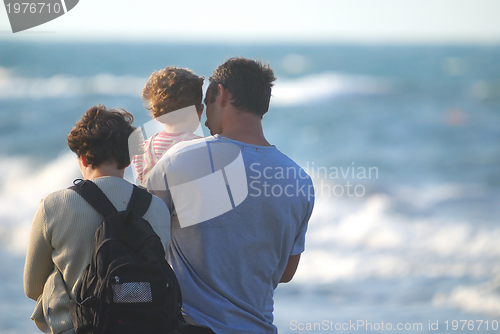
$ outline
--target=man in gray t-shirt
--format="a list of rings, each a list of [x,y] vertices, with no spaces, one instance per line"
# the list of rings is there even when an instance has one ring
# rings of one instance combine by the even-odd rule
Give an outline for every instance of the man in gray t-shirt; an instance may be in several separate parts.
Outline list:
[[[190,321],[197,325],[208,327],[216,333],[276,333],[277,329],[273,324],[273,293],[279,282],[289,282],[296,271],[304,245],[307,226],[314,205],[314,192],[311,179],[300,167],[265,139],[262,127],[262,116],[268,109],[274,75],[269,67],[258,62],[242,58],[232,58],[217,68],[211,78],[205,99],[207,110],[207,125],[213,136],[175,145],[167,152],[153,169],[146,184],[148,188],[168,205],[172,215],[172,242],[168,257],[179,279],[183,296],[183,309]]]

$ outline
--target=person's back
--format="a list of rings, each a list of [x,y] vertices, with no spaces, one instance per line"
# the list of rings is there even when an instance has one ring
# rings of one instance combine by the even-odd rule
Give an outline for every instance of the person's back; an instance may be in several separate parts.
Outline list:
[[[240,88],[227,83],[219,83],[218,73],[238,73],[245,81],[248,71],[254,71],[266,80],[270,90],[272,83],[272,71],[258,63],[244,59],[232,59],[217,69],[212,78],[205,100],[207,107],[207,124],[214,136],[176,145],[163,156],[151,173],[146,186],[166,202],[172,211],[172,243],[168,258],[179,279],[183,295],[183,310],[194,323],[211,328],[215,333],[273,333],[277,331],[273,323],[273,293],[279,282],[287,282],[292,278],[298,263],[298,258],[304,250],[305,234],[313,206],[314,196],[311,180],[298,165],[265,140],[260,126],[261,115],[246,111],[235,110],[233,104]],[[259,98],[266,100],[264,113],[269,102],[269,97]],[[254,84],[251,79],[246,86]]]
[[[39,329],[45,332],[70,334],[75,333],[70,315],[68,292],[74,301],[76,289],[80,284],[82,272],[89,263],[95,233],[103,218],[89,203],[73,190],[63,189],[50,194],[41,201],[34,218],[29,237],[24,276],[24,287],[26,295],[37,302],[32,318]],[[93,182],[99,187],[117,210],[122,211],[127,208],[134,186],[123,178],[124,171],[130,162],[127,139],[134,129],[131,125],[133,119],[132,115],[124,111],[108,110],[101,105],[89,109],[72,130],[68,138],[70,149],[77,154],[81,172],[84,178]],[[169,212],[166,205],[154,196],[143,218],[148,221],[159,236],[165,249],[170,245]]]

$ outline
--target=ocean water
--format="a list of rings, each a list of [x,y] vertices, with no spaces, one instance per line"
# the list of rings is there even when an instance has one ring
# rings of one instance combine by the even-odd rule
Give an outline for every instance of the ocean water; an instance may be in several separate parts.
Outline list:
[[[500,82],[500,47],[490,46],[260,45],[116,44],[110,43],[16,43],[0,41],[0,262],[0,333],[38,333],[30,318],[35,303],[23,295],[22,276],[26,244],[32,218],[40,199],[52,191],[67,187],[79,174],[75,157],[67,148],[66,135],[86,109],[96,104],[125,108],[134,114],[136,126],[151,120],[140,100],[141,90],[151,72],[169,65],[187,67],[208,78],[215,67],[228,57],[240,55],[269,61],[277,76],[269,113],[264,118],[265,133],[270,141],[306,169],[315,181],[317,200],[306,239],[306,249],[293,282],[279,286],[275,294],[275,322],[281,333],[358,332],[498,332],[500,319]]]

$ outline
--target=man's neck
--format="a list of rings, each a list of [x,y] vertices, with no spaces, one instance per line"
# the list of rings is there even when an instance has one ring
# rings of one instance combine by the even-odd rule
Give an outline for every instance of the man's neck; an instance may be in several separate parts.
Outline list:
[[[222,136],[234,140],[249,144],[261,146],[272,146],[266,139],[263,131],[262,120],[258,115],[246,111],[232,110],[223,121],[223,131],[219,134]]]

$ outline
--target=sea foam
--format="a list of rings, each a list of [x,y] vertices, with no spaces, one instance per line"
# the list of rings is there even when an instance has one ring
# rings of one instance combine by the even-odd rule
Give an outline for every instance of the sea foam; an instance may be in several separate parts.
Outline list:
[[[0,99],[31,98],[53,98],[92,95],[107,95],[140,97],[147,78],[138,77],[129,75],[119,76],[103,73],[98,75],[86,77],[77,77],[65,75],[56,75],[47,78],[39,77],[34,78],[19,76],[11,71],[0,67]],[[390,84],[386,79],[367,76],[360,76],[331,72],[326,72],[317,74],[304,76],[293,79],[277,80],[272,92],[271,105],[281,107],[321,101],[337,96],[352,95],[367,95],[386,94],[390,89]],[[209,85],[205,81],[204,92]]]
[[[93,76],[85,77],[76,77],[65,75],[55,75],[49,78],[37,77],[34,78],[18,76],[5,69],[0,69],[0,99],[29,98],[53,98],[68,97],[90,95],[116,95],[140,97],[143,88],[148,78],[142,78],[129,75],[117,76],[105,73]]]
[[[64,151],[55,160],[39,167],[36,159],[25,157],[1,157],[0,162],[0,238],[4,250],[20,255],[25,253],[31,222],[41,199],[50,193],[59,189],[63,189],[71,185],[73,180],[81,176],[75,155],[68,151]]]
[[[500,237],[500,228],[494,225],[477,226],[465,217],[459,221],[450,221],[444,218],[429,216],[405,216],[398,213],[394,208],[395,199],[383,194],[370,194],[363,198],[353,199],[342,197],[318,197],[306,238],[306,250],[303,254],[295,280],[305,284],[311,281],[326,283],[373,278],[387,279],[409,277],[462,277],[487,278],[500,274],[500,245],[497,241]]]
[[[271,104],[275,106],[288,106],[307,103],[316,103],[319,101],[324,100],[338,96],[351,95],[371,95],[384,94],[390,91],[390,84],[386,79],[367,76],[360,76],[350,75],[332,72],[326,72],[318,74],[310,75],[297,78],[298,79],[277,80],[272,92]]]

